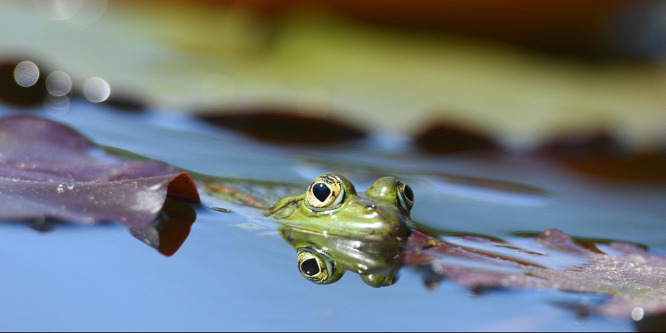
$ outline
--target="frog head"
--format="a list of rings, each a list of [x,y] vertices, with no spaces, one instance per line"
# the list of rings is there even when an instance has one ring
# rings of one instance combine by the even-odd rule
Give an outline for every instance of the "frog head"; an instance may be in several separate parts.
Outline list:
[[[405,183],[392,177],[381,177],[369,188],[364,192],[358,193],[352,183],[341,175],[330,173],[324,173],[316,178],[308,187],[305,194],[282,198],[264,212],[266,216],[282,224],[330,235],[346,237],[362,240],[387,241],[400,241],[406,238],[414,227],[411,221],[410,212],[414,202],[414,195],[412,189]]]
[[[399,269],[398,259],[401,246],[414,228],[410,218],[410,212],[414,202],[414,194],[410,187],[405,183],[392,177],[381,177],[364,192],[358,193],[352,183],[341,175],[330,173],[324,173],[316,178],[302,195],[287,197],[281,199],[263,213],[267,216],[283,225],[278,229],[282,236],[298,253],[298,269],[306,279],[319,284],[326,284],[337,282],[347,270],[359,273],[366,284],[375,287],[387,286],[394,283],[396,274]]]

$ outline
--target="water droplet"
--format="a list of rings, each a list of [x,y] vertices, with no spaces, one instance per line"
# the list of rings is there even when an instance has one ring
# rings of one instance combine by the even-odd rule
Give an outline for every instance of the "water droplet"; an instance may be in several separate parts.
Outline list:
[[[156,184],[146,188],[147,191],[156,191],[163,185],[161,184]]]
[[[57,193],[62,193],[66,190],[65,189],[63,184],[59,184],[57,187]]]
[[[73,185],[75,184],[68,184],[67,187],[68,190],[73,190],[75,186]]]

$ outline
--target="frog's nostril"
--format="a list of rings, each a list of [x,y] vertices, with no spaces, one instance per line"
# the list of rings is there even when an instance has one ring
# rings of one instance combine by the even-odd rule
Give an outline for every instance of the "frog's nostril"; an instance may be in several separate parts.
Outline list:
[[[375,210],[377,206],[374,204],[369,204],[371,205],[367,205],[364,207],[368,210]]]

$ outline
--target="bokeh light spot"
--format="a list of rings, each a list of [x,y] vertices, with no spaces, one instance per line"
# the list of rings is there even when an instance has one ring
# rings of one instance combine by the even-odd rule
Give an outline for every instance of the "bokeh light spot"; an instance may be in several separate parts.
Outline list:
[[[67,21],[77,24],[89,24],[94,22],[101,18],[105,12],[107,8],[107,0],[87,0],[83,2],[83,3],[79,11],[72,17]]]
[[[71,91],[72,87],[72,82],[71,78],[67,73],[60,71],[56,71],[49,74],[46,79],[46,87],[49,93],[54,96],[63,96],[67,94]]]
[[[59,21],[64,21],[76,24],[88,24],[96,21],[105,13],[107,6],[107,0],[35,0],[34,3],[41,11],[43,15],[51,19]]]
[[[70,18],[74,16],[80,10],[84,0],[48,0],[44,1],[38,1],[34,3],[38,5],[44,15],[51,19],[56,20],[65,20]]]
[[[109,98],[110,94],[110,87],[108,83],[103,79],[98,77],[94,77],[89,79],[84,83],[83,92],[86,99],[91,102],[97,103],[102,102]]]
[[[644,309],[641,307],[635,307],[631,312],[631,316],[634,321],[639,321],[643,319],[644,315]]]
[[[16,67],[14,73],[14,77],[18,85],[25,87],[29,87],[35,84],[39,78],[40,73],[38,68],[36,64],[30,61],[25,60],[19,63]]]

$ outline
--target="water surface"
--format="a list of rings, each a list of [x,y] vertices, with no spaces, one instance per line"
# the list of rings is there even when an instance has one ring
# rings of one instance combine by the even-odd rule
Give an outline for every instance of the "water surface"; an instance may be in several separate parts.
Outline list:
[[[404,268],[397,284],[376,290],[365,285],[357,275],[349,273],[334,285],[314,285],[301,277],[296,266],[296,253],[277,234],[275,224],[264,224],[248,229],[249,218],[241,212],[220,213],[196,205],[197,218],[185,243],[176,254],[167,258],[130,235],[126,227],[119,224],[84,226],[61,224],[49,232],[38,232],[16,222],[1,224],[0,258],[5,272],[0,279],[1,311],[0,327],[5,330],[377,330],[633,330],[632,321],[593,316],[582,318],[571,308],[602,303],[606,296],[574,294],[556,291],[495,291],[480,295],[446,280],[435,290],[426,289],[419,274]],[[657,186],[602,182],[565,171],[553,163],[525,158],[489,158],[462,154],[441,156],[423,154],[407,145],[392,150],[377,137],[351,144],[312,147],[275,145],[252,140],[238,133],[214,128],[188,117],[157,109],[141,114],[121,113],[105,105],[73,100],[68,112],[55,116],[38,109],[21,110],[69,124],[97,143],[120,148],[196,172],[219,176],[299,183],[305,187],[319,173],[329,170],[342,172],[364,190],[378,171],[404,178],[413,188],[417,199],[411,215],[415,221],[439,234],[468,233],[510,240],[523,233],[539,233],[554,227],[580,238],[619,240],[641,244],[663,254],[666,244],[662,234],[666,210],[661,204],[666,190]],[[474,183],[458,177],[489,178],[518,185],[501,189],[484,182]],[[3,105],[1,115],[18,111]]]

